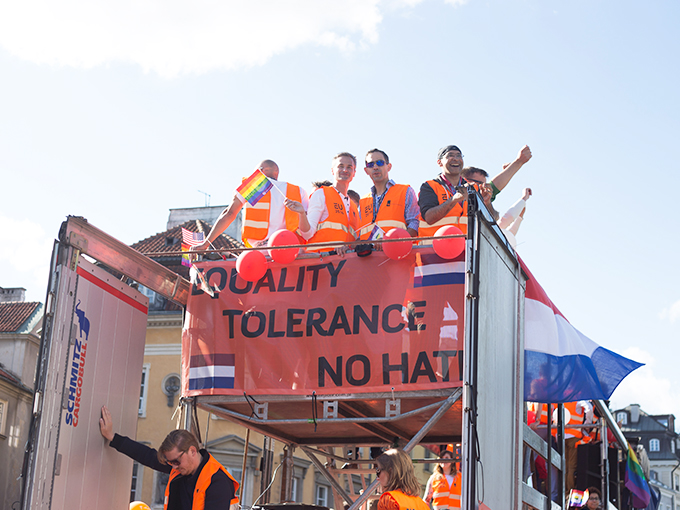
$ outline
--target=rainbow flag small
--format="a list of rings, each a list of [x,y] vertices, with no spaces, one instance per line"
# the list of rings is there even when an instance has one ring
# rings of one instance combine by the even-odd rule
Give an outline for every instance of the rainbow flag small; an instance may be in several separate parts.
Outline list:
[[[258,168],[251,176],[245,179],[236,191],[240,193],[248,202],[252,207],[272,188],[273,184],[266,175],[265,176]]]
[[[575,489],[571,489],[568,500],[568,505],[566,506],[573,507],[583,507],[587,504],[589,497],[589,490],[581,491]]]
[[[649,505],[651,497],[651,492],[642,468],[630,444],[628,450],[628,456],[625,477],[625,486],[630,490],[632,506],[636,508],[645,508]]]

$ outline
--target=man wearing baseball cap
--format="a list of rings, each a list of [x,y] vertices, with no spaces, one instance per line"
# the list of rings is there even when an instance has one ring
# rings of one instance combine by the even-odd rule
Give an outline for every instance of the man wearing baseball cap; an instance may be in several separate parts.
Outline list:
[[[437,163],[443,170],[441,174],[434,179],[427,181],[421,185],[419,196],[419,204],[421,215],[418,234],[422,237],[433,236],[437,230],[443,226],[450,225],[457,226],[463,233],[467,233],[467,194],[464,189],[459,187],[463,182],[461,174],[464,165],[462,151],[456,145],[449,145],[439,150]]]
[[[480,194],[492,212],[491,202],[517,172],[531,157],[531,151],[526,145],[522,148],[513,162],[504,166],[502,171],[487,184],[485,179],[476,181],[474,171],[468,175],[463,175],[464,165],[462,152],[456,145],[448,145],[439,150],[437,163],[444,170],[439,176],[422,184],[419,195],[419,203],[421,215],[419,230],[419,236],[425,237],[433,236],[440,227],[447,225],[457,226],[463,233],[467,233],[467,194],[465,188],[459,187],[466,183],[479,185]]]

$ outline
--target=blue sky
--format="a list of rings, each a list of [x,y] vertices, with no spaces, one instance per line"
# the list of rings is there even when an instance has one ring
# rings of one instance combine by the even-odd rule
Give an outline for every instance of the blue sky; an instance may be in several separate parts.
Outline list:
[[[527,143],[535,155],[495,201],[501,213],[517,200],[525,186],[534,189],[518,239],[518,250],[556,305],[577,328],[601,345],[648,365],[630,376],[613,395],[614,407],[636,402],[650,413],[672,412],[680,418],[680,376],[677,369],[680,322],[676,189],[680,188],[678,160],[672,147],[680,132],[680,103],[677,97],[680,7],[677,2],[553,1],[325,0],[221,2],[198,0],[188,4],[150,0],[131,3],[74,0],[57,6],[44,0],[17,2],[0,0],[0,166],[4,191],[0,200],[0,287],[27,287],[28,299],[44,301],[51,245],[66,215],[77,215],[128,244],[164,230],[169,208],[205,205],[201,191],[209,192],[211,205],[229,204],[235,187],[263,158],[275,159],[281,168],[281,178],[310,189],[310,182],[330,176],[331,155],[347,150],[361,157],[374,146],[386,150],[393,164],[392,178],[416,187],[437,174],[436,157],[439,147],[453,143],[462,148],[466,164],[486,168],[492,176]],[[352,187],[363,194],[371,184],[360,168]]]

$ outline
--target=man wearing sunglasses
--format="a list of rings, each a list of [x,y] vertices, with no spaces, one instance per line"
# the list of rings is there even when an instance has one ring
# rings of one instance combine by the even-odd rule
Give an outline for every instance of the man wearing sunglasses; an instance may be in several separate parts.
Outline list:
[[[361,216],[359,233],[360,239],[367,240],[378,239],[394,228],[401,228],[407,230],[412,237],[416,237],[418,233],[419,211],[417,199],[415,192],[409,185],[396,184],[389,176],[392,165],[387,154],[382,150],[375,148],[367,152],[365,159],[365,172],[373,182],[370,194],[365,195],[360,201],[360,212]]]
[[[164,510],[226,510],[232,505],[238,505],[238,499],[235,494],[239,484],[218,461],[204,449],[200,449],[198,442],[193,434],[185,430],[175,430],[169,433],[157,451],[147,446],[113,432],[113,420],[107,407],[103,405],[99,424],[102,436],[109,441],[110,446],[138,462],[150,468],[170,475],[165,491]]]

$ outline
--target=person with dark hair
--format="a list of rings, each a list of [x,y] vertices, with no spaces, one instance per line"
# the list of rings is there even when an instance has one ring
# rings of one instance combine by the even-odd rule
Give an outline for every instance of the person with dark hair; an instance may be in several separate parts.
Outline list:
[[[461,508],[461,492],[462,486],[461,475],[456,466],[456,462],[452,461],[453,457],[453,452],[448,449],[441,452],[440,459],[447,459],[451,461],[443,462],[437,464],[433,473],[427,483],[424,498],[426,502],[432,503],[432,507],[436,510]]]
[[[347,193],[350,199],[359,210],[360,204],[360,202],[361,198],[358,192],[354,191],[356,190],[349,189]]]
[[[408,231],[412,237],[416,237],[418,233],[419,219],[419,210],[415,191],[409,185],[397,184],[388,176],[392,167],[387,154],[382,150],[376,148],[367,152],[365,159],[365,172],[373,182],[370,193],[361,198],[360,212],[361,216],[359,234],[362,240],[378,239],[394,228],[401,228]]]
[[[184,430],[174,430],[168,434],[157,451],[147,446],[113,432],[113,420],[107,407],[103,405],[99,422],[101,435],[108,441],[110,446],[136,461],[150,468],[170,475],[165,491],[165,499],[164,510],[226,510],[233,504],[238,504],[238,499],[235,495],[239,485],[229,472],[204,449],[200,449],[197,439],[191,432]]]
[[[596,510],[601,508],[601,493],[599,489],[595,487],[590,487],[587,489],[589,494],[589,498],[585,506],[589,510]]]
[[[462,152],[456,145],[448,145],[439,150],[437,163],[443,170],[441,174],[434,179],[427,181],[421,185],[419,196],[419,203],[421,215],[419,230],[419,236],[426,237],[432,236],[441,226],[456,225],[463,233],[467,233],[467,192],[463,185],[466,181],[462,175],[464,164]],[[529,147],[525,145],[520,151],[517,157],[512,163],[503,166],[503,170],[488,183],[491,188],[491,196],[489,203],[508,184],[511,179],[532,156]],[[486,178],[489,174],[485,173],[482,184],[486,184]]]
[[[403,450],[391,448],[376,458],[376,474],[383,492],[378,502],[377,510],[429,510],[428,506],[419,496],[421,488],[416,476],[411,460]]]
[[[492,183],[487,185],[487,179],[489,175],[485,170],[475,167],[464,167],[461,173],[462,179],[469,184],[474,186],[479,192],[487,208],[490,212],[495,220],[497,221],[500,215],[497,210],[493,207],[492,202],[500,191]]]

